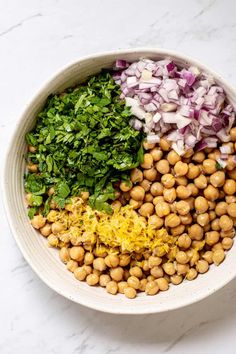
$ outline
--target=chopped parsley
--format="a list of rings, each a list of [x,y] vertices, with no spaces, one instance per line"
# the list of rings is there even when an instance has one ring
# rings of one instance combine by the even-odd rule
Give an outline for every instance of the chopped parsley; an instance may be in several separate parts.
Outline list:
[[[69,88],[66,92],[49,96],[43,111],[38,116],[36,126],[31,132],[27,133],[26,138],[27,143],[37,148],[36,153],[28,152],[27,157],[28,162],[38,165],[39,173],[27,173],[25,179],[25,189],[32,194],[33,207],[30,213],[31,217],[40,205],[44,205],[44,213],[47,214],[49,207],[49,200],[54,200],[62,209],[70,196],[77,196],[83,191],[90,191],[89,203],[92,208],[110,213],[111,209],[109,201],[115,199],[113,183],[119,180],[129,180],[128,171],[139,165],[143,158],[142,141],[143,137],[142,133],[135,130],[129,125],[131,114],[130,110],[120,98],[120,89],[109,73],[103,72],[98,75],[92,77],[84,84],[75,88]],[[52,185],[56,191],[53,197],[48,197],[47,192]]]

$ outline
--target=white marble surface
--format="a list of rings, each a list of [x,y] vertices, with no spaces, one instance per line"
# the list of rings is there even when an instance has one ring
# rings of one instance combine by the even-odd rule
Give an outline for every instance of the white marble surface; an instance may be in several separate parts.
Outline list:
[[[0,155],[1,167],[7,142],[17,120],[25,105],[47,78],[54,74],[60,67],[83,55],[94,52],[119,48],[142,46],[156,46],[177,50],[195,57],[218,71],[234,85],[236,84],[236,0],[151,0],[147,1],[133,0],[0,0],[0,92],[1,96],[0,113],[1,146]],[[41,354],[136,353],[211,354],[219,353],[234,354],[236,345],[236,280],[214,295],[198,304],[176,311],[159,315],[150,315],[135,317],[111,315],[95,312],[70,302],[55,293],[42,283],[25,262],[12,237],[1,204],[0,215],[1,234],[0,239],[0,278],[1,282],[0,301],[0,354]]]

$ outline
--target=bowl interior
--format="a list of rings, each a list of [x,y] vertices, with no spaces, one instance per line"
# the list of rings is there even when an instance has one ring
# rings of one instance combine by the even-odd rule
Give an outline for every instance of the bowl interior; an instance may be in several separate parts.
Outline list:
[[[236,268],[232,266],[236,255],[236,245],[231,249],[225,260],[219,267],[211,266],[210,271],[191,282],[184,282],[178,286],[171,286],[170,290],[151,297],[141,295],[131,301],[120,295],[114,296],[108,294],[101,288],[90,287],[85,283],[77,281],[61,262],[58,256],[58,251],[48,248],[46,240],[31,227],[28,218],[24,200],[23,176],[25,168],[24,154],[26,150],[25,135],[34,125],[37,114],[42,108],[48,95],[52,93],[59,92],[66,88],[84,80],[89,76],[98,72],[103,68],[111,68],[114,62],[118,58],[134,61],[142,57],[158,60],[167,57],[173,58],[180,65],[195,65],[214,76],[216,80],[225,90],[231,103],[236,107],[236,93],[221,77],[199,63],[184,56],[169,51],[153,49],[139,49],[114,52],[91,56],[80,60],[64,69],[47,83],[28,106],[20,120],[10,145],[6,161],[4,180],[4,186],[5,204],[10,226],[17,242],[25,258],[41,279],[50,287],[62,295],[76,302],[95,309],[107,312],[133,314],[163,312],[184,306],[197,301],[209,295],[229,282],[236,274]]]

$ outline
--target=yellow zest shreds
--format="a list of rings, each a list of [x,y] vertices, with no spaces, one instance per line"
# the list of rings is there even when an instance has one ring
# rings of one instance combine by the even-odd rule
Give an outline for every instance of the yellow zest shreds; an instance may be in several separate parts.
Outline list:
[[[97,252],[105,252],[112,249],[116,254],[118,246],[122,252],[135,252],[140,253],[146,249],[153,251],[158,255],[163,255],[169,252],[175,245],[177,237],[169,236],[166,229],[155,230],[151,225],[147,223],[145,219],[137,214],[130,206],[127,206],[115,209],[112,215],[107,214],[93,210],[80,198],[73,198],[71,205],[66,208],[68,210],[58,211],[50,211],[47,217],[48,221],[53,222],[61,222],[67,229],[59,233],[64,235],[68,233],[71,240],[73,237],[73,244],[86,244],[91,246],[96,244]]]

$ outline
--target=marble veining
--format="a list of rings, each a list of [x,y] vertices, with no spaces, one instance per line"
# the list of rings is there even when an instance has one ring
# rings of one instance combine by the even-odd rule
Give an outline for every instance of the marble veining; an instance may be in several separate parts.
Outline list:
[[[0,46],[1,50],[0,83],[1,100],[0,111],[0,165],[3,166],[7,144],[17,121],[25,106],[45,81],[64,65],[83,55],[99,51],[139,46],[162,47],[186,53],[207,64],[224,76],[232,85],[236,85],[236,2],[232,0],[168,0],[150,0],[146,2],[139,0],[80,0],[20,0],[0,0]],[[48,288],[33,272],[23,258],[10,232],[0,199],[0,217],[1,233],[0,242],[1,258],[0,277],[1,281],[0,304],[0,354],[83,354],[144,353],[199,354],[235,353],[236,339],[235,335],[236,321],[236,280],[207,299],[186,308],[158,315],[128,316],[117,316],[93,311],[68,301]]]

